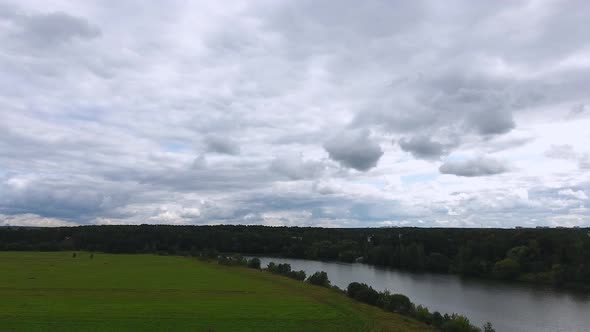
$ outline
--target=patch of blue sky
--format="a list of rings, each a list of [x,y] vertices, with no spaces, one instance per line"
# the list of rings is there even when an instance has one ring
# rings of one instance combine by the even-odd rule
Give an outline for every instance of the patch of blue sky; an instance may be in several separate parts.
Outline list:
[[[168,152],[180,153],[188,150],[188,146],[186,144],[180,143],[167,143],[163,145],[164,150]]]
[[[401,180],[403,184],[408,185],[414,184],[418,183],[431,182],[437,179],[440,174],[437,172],[429,172],[427,173],[420,173],[408,175],[401,176]]]

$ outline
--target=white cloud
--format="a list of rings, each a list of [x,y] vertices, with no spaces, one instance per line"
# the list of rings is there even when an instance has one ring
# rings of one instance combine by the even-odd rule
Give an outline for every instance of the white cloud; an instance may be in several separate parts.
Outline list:
[[[587,200],[588,198],[584,191],[578,190],[579,191],[575,191],[571,189],[564,189],[559,191],[558,190],[558,194],[564,196],[570,196],[580,200]]]
[[[0,4],[0,170],[0,214],[12,224],[163,223],[194,224],[237,223],[343,226],[418,225],[451,226],[506,226],[562,223],[588,225],[590,181],[589,163],[590,43],[582,28],[590,14],[590,5],[582,2],[448,2],[443,7],[433,3],[382,1],[360,3],[352,1],[243,2],[232,4],[176,1],[144,3],[140,11],[134,3],[11,1]]]

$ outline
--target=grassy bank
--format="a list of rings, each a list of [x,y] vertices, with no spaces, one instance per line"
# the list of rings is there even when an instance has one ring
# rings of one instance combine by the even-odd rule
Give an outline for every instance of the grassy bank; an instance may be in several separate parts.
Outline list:
[[[427,331],[428,327],[410,319],[355,302],[343,295],[331,290],[313,286],[271,274],[240,267],[225,267],[188,258],[150,255],[117,255],[95,254],[93,260],[88,253],[79,253],[75,259],[71,253],[0,252],[0,326],[5,330],[31,331],[64,330],[119,331],[123,330],[220,331]]]

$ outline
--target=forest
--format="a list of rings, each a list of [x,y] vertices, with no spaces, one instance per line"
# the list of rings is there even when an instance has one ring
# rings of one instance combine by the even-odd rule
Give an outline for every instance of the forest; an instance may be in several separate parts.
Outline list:
[[[144,225],[114,225],[47,228],[23,227],[0,227],[0,251],[46,251],[79,250],[110,253],[152,253],[170,255],[196,255],[205,252],[213,255],[217,252],[350,262],[359,262],[405,270],[457,274],[465,276],[554,284],[561,286],[590,287],[590,229],[583,228],[521,229],[466,229],[444,228],[370,228],[354,229],[248,226],[238,225],[198,226]]]

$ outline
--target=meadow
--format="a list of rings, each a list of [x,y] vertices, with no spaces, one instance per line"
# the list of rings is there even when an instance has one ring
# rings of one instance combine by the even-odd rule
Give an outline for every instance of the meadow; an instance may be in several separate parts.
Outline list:
[[[430,331],[429,327],[411,319],[359,303],[334,290],[311,285],[268,273],[243,267],[225,266],[200,261],[193,258],[172,256],[94,254],[93,259],[87,252],[78,252],[74,258],[71,252],[0,252],[0,325],[3,331],[210,331]]]

